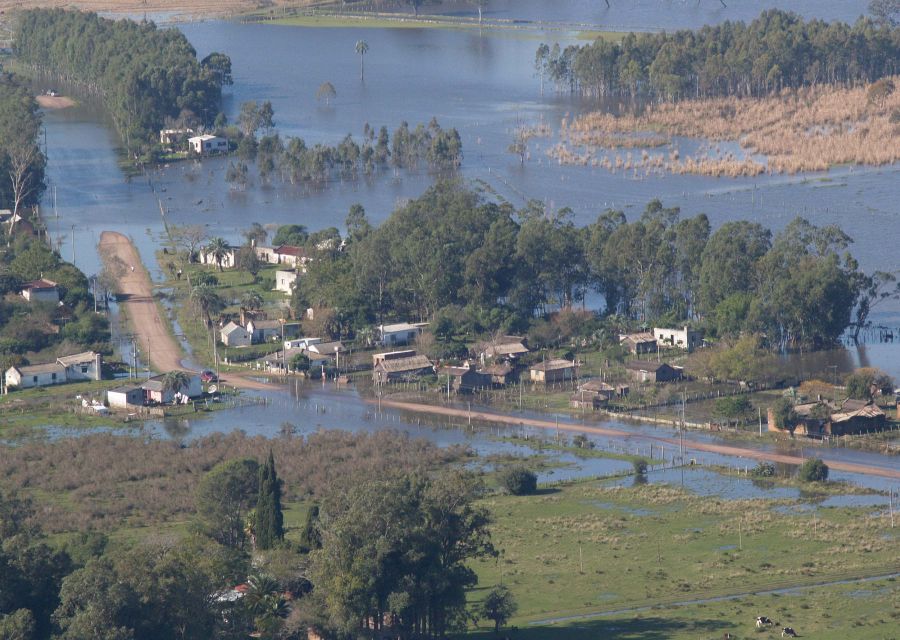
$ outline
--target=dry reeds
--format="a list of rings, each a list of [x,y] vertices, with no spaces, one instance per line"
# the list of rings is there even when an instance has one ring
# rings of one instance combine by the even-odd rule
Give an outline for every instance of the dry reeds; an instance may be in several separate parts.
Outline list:
[[[284,479],[286,496],[290,499],[319,495],[322,491],[363,475],[373,478],[386,469],[412,470],[432,468],[458,459],[464,451],[458,448],[442,449],[424,440],[412,439],[398,432],[381,431],[370,434],[355,434],[339,431],[321,431],[306,437],[284,437],[273,440],[236,431],[228,434],[213,434],[182,447],[177,442],[102,434],[44,442],[31,442],[4,448],[0,460],[0,475],[10,485],[36,494],[42,528],[49,533],[90,529],[109,529],[123,524],[144,525],[189,517],[195,512],[194,498],[199,481],[213,466],[225,460],[248,457],[262,460],[272,448],[280,476]]]
[[[662,169],[668,173],[716,176],[751,176],[763,173],[789,173],[823,171],[838,164],[884,165],[900,160],[900,128],[894,114],[900,113],[900,91],[895,91],[880,101],[869,101],[867,85],[850,89],[826,85],[786,91],[777,95],[754,99],[718,98],[652,105],[641,115],[629,114],[618,116],[597,111],[563,123],[559,143],[547,151],[558,163],[622,168],[615,156],[610,162],[603,149],[643,148],[640,158],[633,161],[632,167],[645,175]],[[730,141],[739,143],[744,157],[712,147],[699,151],[692,157],[680,158],[675,146],[666,154],[648,152],[648,148],[664,144],[676,136],[702,138],[713,142]],[[900,83],[900,77],[894,77],[894,84]]]

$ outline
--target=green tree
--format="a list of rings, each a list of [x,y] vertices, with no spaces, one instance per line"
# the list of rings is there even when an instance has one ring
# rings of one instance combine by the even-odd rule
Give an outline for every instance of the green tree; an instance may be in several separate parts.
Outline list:
[[[633,467],[635,475],[640,476],[646,476],[648,468],[648,463],[646,459],[642,458],[637,458],[633,460]]]
[[[309,236],[308,229],[303,225],[295,224],[281,225],[276,231],[273,241],[273,245],[278,246],[282,245],[301,246],[305,245]]]
[[[255,515],[255,522],[256,544],[259,549],[269,549],[284,539],[283,516],[281,502],[281,482],[278,478],[275,466],[273,454],[270,449],[268,460],[259,470],[259,491]]]
[[[771,407],[775,423],[778,428],[786,429],[792,433],[797,423],[798,417],[794,407],[793,403],[789,398],[781,397],[776,400]]]
[[[279,584],[272,576],[264,573],[257,573],[250,576],[247,581],[248,589],[242,601],[253,617],[257,630],[263,638],[274,638],[283,625],[285,619],[290,611]]]
[[[254,291],[247,291],[241,297],[240,302],[241,324],[246,326],[245,316],[249,315],[252,316],[257,312],[263,308],[263,300],[261,295]]]
[[[364,82],[364,58],[366,54],[369,50],[369,46],[365,40],[359,40],[356,42],[355,49],[356,53],[360,56],[360,80]]]
[[[196,499],[198,523],[202,532],[219,543],[234,549],[243,549],[246,541],[245,523],[247,515],[259,497],[259,464],[253,459],[238,459],[223,462],[215,466],[204,476],[199,485]]]
[[[307,552],[321,548],[321,537],[318,530],[320,507],[316,504],[312,504],[307,513],[305,523],[300,535],[300,544]]]
[[[267,100],[260,105],[258,112],[258,126],[263,129],[267,137],[270,136],[275,127],[274,110],[271,102]]]
[[[799,479],[804,482],[825,482],[829,474],[829,467],[820,459],[808,459],[799,467],[798,474]]]
[[[316,93],[316,99],[325,102],[326,106],[329,106],[331,102],[336,96],[336,90],[333,84],[326,81],[319,86]]]
[[[517,604],[511,592],[505,585],[495,585],[487,594],[478,607],[479,614],[483,617],[494,622],[494,630],[495,634],[499,634],[500,630],[516,612],[518,608]]]
[[[738,418],[747,415],[752,408],[750,401],[746,396],[742,395],[718,398],[715,403],[715,411],[717,415],[726,418]]]
[[[223,271],[223,263],[231,249],[229,244],[224,238],[216,236],[210,239],[205,248],[206,255],[212,257],[219,271]]]
[[[178,393],[183,389],[187,389],[190,385],[190,377],[187,372],[178,370],[174,371],[170,371],[164,374],[162,382],[164,393],[172,392],[173,393]]]
[[[846,378],[845,383],[847,393],[850,398],[862,400],[872,400],[878,392],[893,390],[893,381],[888,375],[876,368],[865,367],[856,370]]]
[[[431,478],[419,474],[384,479],[368,477],[363,481],[349,482],[332,492],[322,503],[320,532],[322,537],[322,548],[310,554],[312,581],[321,597],[321,609],[331,630],[337,634],[356,635],[362,631],[361,621],[368,619],[381,620],[384,614],[395,615],[401,622],[400,636],[412,636],[416,629],[427,629],[431,637],[442,637],[451,631],[464,629],[466,622],[466,590],[477,584],[477,577],[469,566],[471,560],[493,554],[487,528],[489,521],[487,512],[474,503],[482,491],[479,481],[471,474],[453,471]]]
[[[211,285],[198,285],[191,290],[190,299],[195,308],[202,314],[206,327],[209,328],[213,326],[212,316],[222,311],[226,304]]]
[[[500,475],[500,483],[510,494],[520,496],[534,494],[537,488],[537,478],[536,474],[520,464],[506,468]]]

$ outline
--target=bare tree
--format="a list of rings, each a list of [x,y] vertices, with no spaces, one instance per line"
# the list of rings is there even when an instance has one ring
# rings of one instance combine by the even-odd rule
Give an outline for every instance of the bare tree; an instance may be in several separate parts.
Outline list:
[[[170,238],[176,249],[181,249],[185,251],[189,262],[196,251],[207,239],[207,233],[206,228],[202,225],[194,224],[192,225],[170,226],[169,231]]]
[[[10,243],[22,204],[32,195],[36,193],[39,186],[39,181],[35,179],[33,171],[36,164],[40,162],[41,156],[40,150],[32,140],[23,137],[18,140],[12,141],[8,144],[7,153],[9,160],[9,169],[8,173],[13,194],[13,212],[8,235],[8,246]]]

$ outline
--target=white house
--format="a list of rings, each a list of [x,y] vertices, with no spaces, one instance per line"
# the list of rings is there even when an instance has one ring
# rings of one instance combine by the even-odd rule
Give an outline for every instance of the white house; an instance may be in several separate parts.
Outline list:
[[[235,267],[237,260],[237,249],[229,246],[222,257],[221,262],[221,267],[228,269]],[[208,247],[202,247],[198,252],[198,259],[201,264],[215,266],[219,266],[214,255]]]
[[[263,262],[270,264],[284,264],[305,273],[305,265],[312,260],[307,254],[304,248],[290,245],[279,245],[278,247],[256,246],[255,248],[258,258]]]
[[[60,301],[58,286],[55,282],[42,278],[24,284],[20,292],[25,299],[31,302],[47,302],[56,304]]]
[[[238,347],[249,346],[252,342],[251,334],[248,330],[235,322],[231,321],[223,327],[220,331],[221,342],[225,345],[231,347]]]
[[[295,282],[297,281],[298,275],[296,271],[287,271],[277,270],[275,276],[275,290],[280,291],[289,295],[292,293]]]
[[[56,362],[15,367],[9,368],[5,373],[5,383],[7,387],[16,387],[21,389],[53,385],[82,380],[101,380],[102,355],[94,352],[85,352],[78,354],[58,358]]]
[[[228,151],[228,143],[227,139],[208,134],[191,137],[188,140],[191,151],[196,154],[203,155]]]
[[[117,408],[126,409],[130,406],[143,406],[144,392],[140,386],[124,386],[107,391],[107,400],[110,407]]]
[[[172,390],[164,390],[164,375],[160,375],[149,379],[141,385],[144,395],[146,401],[162,404],[170,403],[175,399],[176,392]],[[201,379],[199,375],[189,375],[189,383],[187,388],[182,388],[177,392],[190,398],[201,396],[203,392]]]
[[[271,342],[273,338],[280,338],[282,334],[282,323],[278,320],[260,320],[252,319],[247,324],[247,330],[250,334],[254,344],[259,343]]]
[[[394,345],[403,345],[408,344],[414,341],[428,323],[419,323],[415,324],[405,323],[395,323],[397,324],[383,325],[378,326],[379,336],[379,342],[383,345],[387,346]]]
[[[5,384],[7,388],[14,387],[24,389],[66,383],[66,368],[57,362],[52,363],[11,367],[5,372]]]
[[[179,143],[194,133],[194,130],[190,128],[177,128],[175,129],[164,129],[160,130],[160,144],[168,147]]]
[[[677,347],[691,352],[702,344],[702,335],[700,331],[693,330],[685,326],[679,329],[667,328],[653,328],[653,335],[660,347]]]
[[[66,376],[67,381],[88,380],[100,380],[102,372],[102,355],[92,351],[61,357],[57,359],[57,363],[61,365],[65,368]]]
[[[284,349],[308,349],[312,345],[324,342],[322,338],[310,338],[302,338],[287,340],[284,343]]]

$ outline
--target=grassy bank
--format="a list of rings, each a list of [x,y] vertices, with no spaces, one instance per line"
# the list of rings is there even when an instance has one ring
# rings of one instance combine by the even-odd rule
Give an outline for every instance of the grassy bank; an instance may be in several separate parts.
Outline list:
[[[626,34],[622,32],[588,29],[568,25],[549,23],[490,19],[479,22],[477,18],[428,14],[386,13],[371,12],[343,13],[330,11],[326,8],[320,11],[308,11],[301,13],[273,10],[258,10],[236,16],[239,21],[254,22],[283,26],[314,28],[414,29],[457,29],[513,33],[528,37],[540,38],[547,30],[572,32],[578,40],[595,40],[600,39],[612,42],[621,40]]]
[[[481,586],[502,583],[510,587],[520,606],[514,623],[522,630],[531,622],[635,607],[669,606],[672,602],[770,589],[789,584],[807,584],[840,576],[883,573],[897,564],[898,543],[886,516],[864,517],[872,508],[819,508],[814,524],[811,514],[779,511],[796,503],[792,500],[729,500],[698,496],[678,488],[664,485],[640,485],[630,488],[615,488],[594,481],[559,487],[531,497],[494,496],[485,501],[496,518],[492,539],[504,552],[497,561],[477,564]],[[554,628],[553,635],[533,631],[520,637],[588,638],[604,630],[612,632],[605,622]],[[660,618],[659,624],[673,624],[670,637],[696,637],[698,617],[682,616],[677,624],[671,621],[669,609],[647,613],[646,618]],[[720,603],[715,629],[738,633],[754,616],[738,615],[734,603]],[[788,622],[798,620],[805,610],[798,603],[774,614]],[[804,623],[810,625],[818,612],[820,629],[828,627],[817,599]],[[649,622],[631,616],[618,616],[636,632]],[[774,617],[769,608],[760,612]]]

